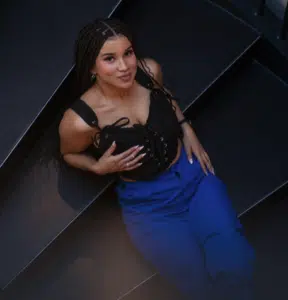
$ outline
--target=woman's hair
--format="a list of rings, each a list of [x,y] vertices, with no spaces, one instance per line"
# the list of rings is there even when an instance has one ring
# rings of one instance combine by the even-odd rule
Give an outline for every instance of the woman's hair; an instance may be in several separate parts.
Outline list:
[[[124,36],[131,42],[136,56],[144,71],[147,75],[166,95],[173,108],[175,109],[172,103],[172,97],[164,88],[161,84],[156,81],[145,60],[141,59],[137,48],[136,48],[132,38],[132,34],[126,24],[117,19],[112,19],[98,19],[85,25],[79,32],[75,44],[75,48],[74,57],[76,81],[76,89],[73,85],[73,94],[76,99],[91,87],[93,83],[90,70],[93,68],[96,59],[102,47],[107,39],[114,36]],[[57,164],[61,160],[60,149],[60,143],[58,131],[58,127],[62,118],[64,112],[70,105],[63,110],[63,108],[55,118],[55,120],[46,133],[41,137],[45,139],[40,143],[43,145],[39,151],[41,157],[40,161],[47,162],[51,159]],[[74,101],[71,98],[71,103]]]
[[[119,35],[124,36],[132,43],[132,35],[127,25],[119,20],[117,19],[98,19],[94,21],[89,23],[82,28],[79,32],[75,45],[74,59],[77,82],[80,90],[82,93],[88,89],[92,85],[91,76],[92,75],[90,71],[93,67],[96,59],[103,45],[108,38]]]
[[[137,48],[132,37],[132,33],[127,25],[118,19],[106,18],[108,19],[98,19],[85,25],[79,32],[75,45],[74,60],[75,64],[76,77],[80,95],[90,88],[93,83],[91,79],[91,74],[90,70],[93,68],[96,59],[103,45],[108,38],[115,36],[125,36],[131,43],[137,58],[147,76],[165,92],[169,100],[171,101],[170,96],[165,90],[162,85],[157,82],[154,77],[153,74],[147,65],[145,60],[141,59]]]

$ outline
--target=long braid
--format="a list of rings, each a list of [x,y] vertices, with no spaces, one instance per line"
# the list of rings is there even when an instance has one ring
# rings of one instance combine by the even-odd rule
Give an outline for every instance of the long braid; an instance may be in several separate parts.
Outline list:
[[[97,20],[89,23],[80,30],[74,45],[74,61],[75,67],[72,74],[73,80],[69,84],[71,88],[68,93],[72,103],[72,98],[76,99],[92,86],[91,75],[90,71],[93,67],[97,56],[104,43],[109,37],[117,35],[122,35],[128,38],[132,44],[132,35],[126,25],[117,19],[97,19]],[[56,167],[62,162],[62,158],[60,154],[60,138],[58,132],[59,125],[65,111],[71,104],[61,108],[62,103],[59,103],[59,110],[53,122],[48,129],[46,129],[39,141],[37,153],[38,157],[36,158],[40,163],[45,164],[54,163]]]
[[[142,68],[146,74],[152,81],[153,82],[157,85],[166,96],[172,107],[175,112],[176,108],[172,101],[172,100],[176,99],[169,93],[168,93],[164,86],[158,82],[155,78],[153,73],[152,72],[150,68],[147,64],[146,61],[140,58],[139,61],[142,67]]]
[[[133,44],[131,32],[125,24],[116,19],[97,19],[96,21],[88,23],[79,32],[74,47],[74,59],[75,67],[74,69],[76,77],[76,91],[74,91],[73,96],[76,99],[91,87],[93,83],[91,80],[91,69],[93,68],[96,59],[103,45],[108,38],[117,35],[124,35]],[[37,152],[40,156],[40,162],[47,163],[51,160],[58,165],[61,160],[60,151],[60,140],[58,132],[58,128],[64,112],[62,109],[56,117],[48,132],[46,138],[44,135],[41,144],[41,149]],[[171,96],[164,88],[161,84],[157,82],[145,61],[139,58],[135,50],[134,44],[133,46],[134,50],[142,66],[144,71],[147,75],[167,96],[174,109]]]

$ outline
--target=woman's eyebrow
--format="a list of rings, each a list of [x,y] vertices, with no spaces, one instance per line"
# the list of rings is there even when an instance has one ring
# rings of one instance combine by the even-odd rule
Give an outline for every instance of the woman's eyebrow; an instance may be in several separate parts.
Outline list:
[[[105,53],[101,54],[102,58],[104,56],[111,55],[115,55],[115,53],[111,53],[113,52],[109,53]],[[133,47],[131,46],[130,46],[126,49],[124,50],[126,51],[128,50]]]

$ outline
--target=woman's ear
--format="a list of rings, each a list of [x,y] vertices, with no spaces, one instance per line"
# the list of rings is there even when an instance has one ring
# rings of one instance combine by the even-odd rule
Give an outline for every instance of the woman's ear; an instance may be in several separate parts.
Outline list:
[[[97,73],[96,67],[94,64],[93,68],[90,69],[90,73],[91,75],[94,74],[96,75]]]

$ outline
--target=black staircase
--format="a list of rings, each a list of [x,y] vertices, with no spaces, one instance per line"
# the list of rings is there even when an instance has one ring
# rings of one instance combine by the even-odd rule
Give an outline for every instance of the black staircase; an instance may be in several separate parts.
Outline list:
[[[288,1],[283,9],[284,11],[283,17],[281,21],[281,26],[278,37],[279,39],[284,40],[286,39],[288,27]],[[260,2],[259,0],[259,5],[256,12],[256,15],[261,16],[263,16],[265,12],[265,8],[267,4],[266,1],[267,0],[261,0]]]
[[[270,299],[276,295],[285,299],[288,294],[283,277],[288,261],[284,256],[287,245],[285,238],[276,238],[276,234],[287,235],[287,223],[285,213],[287,209],[288,147],[286,136],[286,114],[288,107],[288,63],[285,57],[260,33],[241,19],[241,12],[229,3],[224,8],[213,2],[178,0],[177,4],[162,0],[128,1],[105,3],[106,13],[124,19],[137,34],[136,40],[143,56],[155,58],[162,65],[165,81],[172,91],[181,99],[180,106],[192,123],[214,163],[217,174],[226,182],[233,202],[245,226],[249,238],[259,254],[257,280],[259,299]],[[117,300],[180,299],[178,294],[143,260],[131,245],[125,231],[113,189],[114,177],[99,177],[71,168],[64,164],[54,164],[51,156],[52,142],[57,136],[57,123],[64,109],[74,101],[73,81],[74,71],[70,66],[58,76],[66,75],[63,81],[50,75],[51,80],[58,80],[57,85],[53,83],[48,91],[38,92],[42,99],[52,98],[37,105],[41,107],[39,115],[35,111],[39,108],[34,107],[33,121],[29,123],[24,117],[10,142],[3,151],[2,167],[0,171],[1,187],[0,242],[0,286],[5,300],[24,299],[70,300],[86,299]],[[95,17],[104,13],[97,13],[97,4],[87,1],[90,12],[85,18],[91,18],[91,10],[95,9]],[[22,92],[22,98],[29,102],[30,95]],[[70,47],[60,55],[70,55]],[[8,130],[13,118],[9,118],[6,125]],[[4,102],[4,107],[11,116],[11,112]],[[52,86],[56,87],[62,81],[54,94]],[[33,85],[34,77],[26,83]]]
[[[283,19],[281,28],[279,38],[283,40],[285,40],[287,36],[288,26],[288,4],[287,2],[284,14],[284,18]]]

